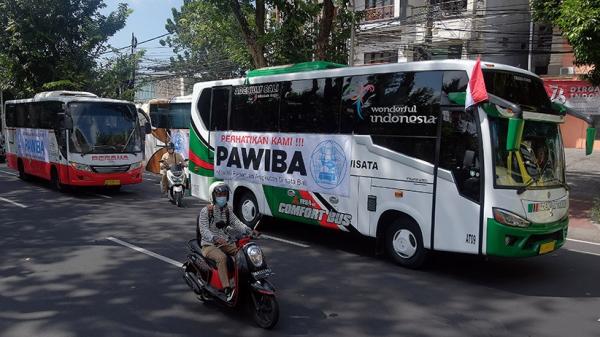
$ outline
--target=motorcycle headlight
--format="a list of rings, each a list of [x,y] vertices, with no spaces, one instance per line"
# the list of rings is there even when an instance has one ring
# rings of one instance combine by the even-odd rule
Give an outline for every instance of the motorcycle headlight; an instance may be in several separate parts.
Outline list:
[[[70,162],[71,167],[74,169],[82,171],[92,172],[91,166],[87,165],[74,162]]]
[[[129,170],[132,171],[137,169],[141,167],[142,167],[142,162],[138,162],[131,164]]]
[[[493,208],[494,219],[499,222],[505,225],[519,227],[527,227],[531,224],[529,221],[513,213],[506,210],[497,208]]]
[[[251,246],[246,249],[246,253],[252,263],[255,267],[260,267],[263,263],[263,254],[261,250],[258,246],[254,245]]]

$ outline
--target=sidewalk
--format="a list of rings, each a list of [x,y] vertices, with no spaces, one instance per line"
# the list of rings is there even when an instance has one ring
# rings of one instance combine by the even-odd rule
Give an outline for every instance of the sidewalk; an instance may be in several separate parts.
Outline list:
[[[571,187],[570,194],[570,217],[568,238],[570,238],[588,241],[600,242],[600,224],[595,224],[590,221],[590,212],[594,198],[600,198],[600,151],[596,151],[590,156],[585,156],[585,150],[581,149],[565,149],[567,172],[567,183]]]

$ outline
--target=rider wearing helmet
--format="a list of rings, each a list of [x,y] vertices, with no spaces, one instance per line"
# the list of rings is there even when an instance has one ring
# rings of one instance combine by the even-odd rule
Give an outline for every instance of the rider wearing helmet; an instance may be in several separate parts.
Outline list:
[[[238,219],[233,212],[232,208],[227,202],[230,195],[230,188],[223,182],[215,182],[210,186],[211,203],[202,209],[199,215],[197,227],[197,235],[200,239],[200,244],[202,248],[202,252],[204,256],[216,262],[218,270],[219,278],[229,301],[233,296],[234,289],[231,287],[227,271],[227,255],[234,256],[237,251],[236,243],[229,243],[229,236],[234,231],[241,234],[249,235],[255,232]]]
[[[160,161],[161,163],[161,170],[160,172],[162,176],[161,179],[161,191],[163,196],[167,196],[166,195],[168,189],[167,172],[168,167],[174,166],[178,164],[184,164],[184,157],[180,154],[175,152],[175,147],[173,143],[169,142],[166,147],[168,152],[163,155]]]

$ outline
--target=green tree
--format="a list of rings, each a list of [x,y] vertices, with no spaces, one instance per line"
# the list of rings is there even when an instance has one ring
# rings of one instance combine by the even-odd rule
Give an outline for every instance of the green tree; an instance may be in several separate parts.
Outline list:
[[[351,32],[352,21],[357,19],[353,12],[348,8],[349,0],[296,0],[292,1],[284,0],[185,0],[181,10],[173,9],[173,20],[167,21],[166,29],[174,35],[161,42],[171,47],[179,55],[171,60],[175,69],[194,69],[198,68],[214,70],[213,76],[217,77],[221,70],[245,69],[315,60],[327,60],[346,64],[348,56],[347,42]]]
[[[593,66],[593,70],[587,74],[587,79],[596,85],[600,84],[600,0],[532,0],[532,6],[535,19],[540,22],[548,22],[559,28],[573,49],[574,54],[577,65],[588,65]]]
[[[135,92],[145,83],[137,77],[134,84],[133,74],[137,70],[144,55],[145,51],[139,51],[132,55],[120,53],[115,50],[115,56],[111,58],[96,68],[96,79],[90,83],[90,90],[102,97],[133,101],[135,96]]]
[[[106,6],[102,0],[0,0],[0,41],[0,52],[9,60],[6,66],[12,77],[12,91],[21,95],[27,95],[41,90],[65,88],[74,89],[86,89],[95,75],[96,59],[108,49],[107,40],[124,26],[130,11],[126,4],[120,4],[117,10],[105,16],[98,11]]]

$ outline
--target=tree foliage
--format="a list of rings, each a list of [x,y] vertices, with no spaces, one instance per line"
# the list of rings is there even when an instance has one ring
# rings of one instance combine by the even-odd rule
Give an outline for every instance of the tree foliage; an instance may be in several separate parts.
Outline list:
[[[95,70],[98,57],[108,49],[107,40],[124,26],[130,11],[126,4],[120,4],[117,10],[107,15],[103,15],[98,11],[106,6],[102,0],[0,0],[0,41],[0,54],[3,58],[0,64],[11,77],[10,90],[20,95],[27,95],[41,90],[65,88],[74,89],[87,89],[97,74]]]
[[[587,74],[587,78],[594,84],[600,84],[600,0],[533,0],[532,4],[535,20],[542,22],[548,22],[559,28],[573,49],[576,62],[579,65],[588,65],[593,66],[593,70]]]
[[[114,50],[115,56],[110,59],[96,68],[96,79],[91,82],[90,86],[90,90],[102,97],[133,101],[135,97],[135,92],[146,83],[139,79],[134,79],[133,74],[138,69],[145,52],[141,50],[132,55],[120,53]]]
[[[179,70],[187,69],[192,72],[196,71],[214,77],[246,69],[316,60],[326,60],[346,64],[348,57],[347,43],[351,33],[352,21],[356,19],[353,12],[348,8],[349,0],[251,0],[185,0],[181,10],[173,9],[173,20],[167,21],[166,29],[174,35],[161,42],[169,46],[179,55],[172,59],[172,66]]]

